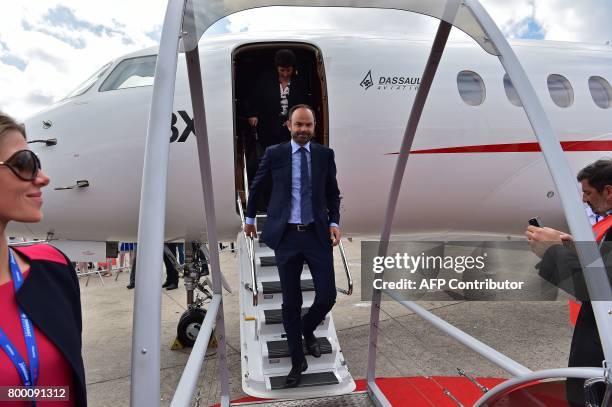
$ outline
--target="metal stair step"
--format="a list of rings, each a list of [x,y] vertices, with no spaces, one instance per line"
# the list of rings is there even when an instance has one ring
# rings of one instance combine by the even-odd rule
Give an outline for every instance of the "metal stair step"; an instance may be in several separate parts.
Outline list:
[[[260,258],[259,256],[260,264],[263,267],[272,267],[276,266],[276,261],[274,256],[261,256]]]
[[[280,281],[266,281],[262,283],[262,294],[273,294],[282,293],[281,285]],[[301,280],[301,291],[314,291],[314,283],[312,279],[307,280]]]
[[[282,310],[280,309],[271,309],[269,310],[264,310],[265,324],[268,325],[277,324],[281,324],[282,322]],[[303,316],[308,312],[309,308],[307,306],[306,308],[302,308],[301,315]]]
[[[261,267],[276,267],[276,261],[275,256],[259,256],[259,263]],[[308,263],[304,262],[304,267],[308,267]]]
[[[268,354],[268,358],[282,358],[290,356],[288,344],[287,340],[277,340],[275,341],[268,341],[267,344]],[[321,350],[321,354],[332,354],[332,345],[326,337],[318,337],[319,345]],[[309,354],[304,343],[304,354]]]
[[[317,373],[308,373],[310,374],[303,373],[301,377],[301,381],[297,387],[307,387],[340,384],[336,376],[333,372],[319,372]],[[286,376],[275,376],[270,378],[271,389],[274,390],[284,389],[286,382]]]

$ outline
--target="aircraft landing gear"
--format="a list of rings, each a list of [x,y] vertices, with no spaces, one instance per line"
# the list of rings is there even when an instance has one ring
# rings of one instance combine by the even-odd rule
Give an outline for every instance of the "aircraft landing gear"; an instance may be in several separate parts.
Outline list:
[[[192,347],[194,344],[206,314],[206,310],[202,308],[190,308],[182,314],[177,327],[177,340],[185,347]]]
[[[199,242],[195,241],[191,243],[191,247],[186,247],[186,263],[184,267],[184,273],[183,277],[187,293],[187,303],[188,309],[184,312],[179,320],[177,327],[177,340],[182,347],[192,347],[194,344],[206,314],[203,305],[211,300],[213,295],[211,291],[212,284],[209,278],[208,259],[206,247]]]

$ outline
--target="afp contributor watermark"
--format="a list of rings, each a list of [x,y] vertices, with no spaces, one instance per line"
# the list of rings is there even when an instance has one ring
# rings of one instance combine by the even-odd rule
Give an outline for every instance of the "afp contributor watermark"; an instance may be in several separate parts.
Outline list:
[[[373,290],[392,291],[394,295],[409,300],[422,300],[449,301],[466,300],[489,301],[551,301],[567,298],[569,294],[551,279],[541,275],[540,268],[541,259],[532,253],[527,241],[451,241],[445,242],[389,241],[385,253],[379,253],[380,241],[362,241],[361,275],[362,279],[362,300],[366,301],[371,299]]]

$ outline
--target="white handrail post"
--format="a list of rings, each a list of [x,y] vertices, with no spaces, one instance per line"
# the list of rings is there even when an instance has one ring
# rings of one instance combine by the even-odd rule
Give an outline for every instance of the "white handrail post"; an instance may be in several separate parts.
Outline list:
[[[229,406],[229,375],[226,344],[222,290],[222,278],[220,268],[219,249],[216,226],[216,220],[209,145],[208,140],[201,68],[198,47],[186,53],[187,68],[194,116],[194,124],[197,143],[205,214],[205,223],[208,240],[210,268],[214,294],[221,296],[218,312],[216,316],[216,324],[215,331],[218,341],[219,377],[221,384],[221,406]]]
[[[379,257],[386,255],[393,220],[404,174],[409,154],[428,95],[453,24],[446,21],[453,21],[458,11],[460,3],[457,1],[449,2],[445,14],[445,20],[441,20],[432,47],[417,94],[414,101],[409,119],[407,123],[398,157],[387,203],[378,252]],[[367,379],[368,386],[371,397],[375,399],[380,396],[375,382],[376,374],[376,353],[382,292],[378,289],[373,289],[372,298],[368,352]],[[377,400],[378,404],[385,401]]]
[[[131,370],[131,405],[135,407],[152,407],[160,405],[160,348],[161,326],[161,282],[165,216],[167,175],[169,148],[169,133],[174,95],[179,36],[184,5],[184,0],[169,0],[164,21],[157,58],[151,105],[149,116],[145,152],[138,229],[138,255],[134,304]]]

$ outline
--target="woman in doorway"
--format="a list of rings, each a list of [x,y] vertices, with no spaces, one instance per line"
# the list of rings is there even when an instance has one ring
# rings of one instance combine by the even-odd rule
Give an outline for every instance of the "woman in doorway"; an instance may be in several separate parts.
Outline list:
[[[274,72],[264,72],[253,88],[247,103],[247,113],[249,125],[257,130],[258,141],[263,150],[269,146],[291,140],[287,124],[287,115],[291,107],[300,104],[310,104],[307,87],[298,74],[296,66],[298,60],[292,50],[286,49],[279,49],[274,56],[275,68]]]
[[[10,221],[32,223],[42,220],[42,189],[49,184],[49,178],[41,169],[40,161],[35,154],[28,149],[24,128],[10,117],[0,112],[0,345],[0,386],[38,388],[63,387],[64,391],[55,392],[45,400],[44,406],[87,406],[83,361],[81,354],[81,331],[82,327],[79,282],[68,258],[52,246],[41,244],[9,248],[5,234],[6,226]],[[34,406],[34,401],[4,401],[2,406]],[[61,395],[69,397],[69,401],[59,400]]]
[[[250,141],[247,153],[247,171],[250,183],[256,173],[261,156],[267,147],[289,141],[291,136],[287,126],[288,122],[288,112],[294,105],[310,103],[308,91],[304,82],[298,74],[297,67],[297,58],[293,51],[286,49],[279,49],[274,56],[275,70],[264,72],[253,87],[246,104],[248,120],[254,139]],[[270,186],[263,184],[261,198],[257,206],[259,212],[266,212],[270,194]]]

